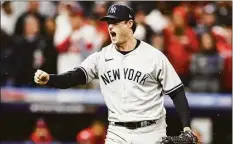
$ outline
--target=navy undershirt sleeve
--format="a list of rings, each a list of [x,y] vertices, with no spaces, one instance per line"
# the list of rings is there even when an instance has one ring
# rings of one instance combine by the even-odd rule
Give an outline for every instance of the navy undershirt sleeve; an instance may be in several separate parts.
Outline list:
[[[182,87],[180,87],[174,91],[170,93],[169,94],[169,95],[173,101],[175,108],[180,117],[181,121],[183,125],[183,127],[190,127],[190,110],[187,99],[185,93],[184,88]]]
[[[47,84],[48,86],[56,88],[65,89],[73,87],[78,85],[82,85],[86,84],[86,76],[84,72],[81,68],[75,68],[74,70],[66,72],[62,74],[57,75],[53,74],[50,74],[50,78]]]

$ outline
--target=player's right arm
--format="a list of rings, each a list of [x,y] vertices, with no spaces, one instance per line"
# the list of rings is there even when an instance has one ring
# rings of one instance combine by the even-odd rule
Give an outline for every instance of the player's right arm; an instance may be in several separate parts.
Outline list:
[[[58,75],[54,74],[49,74],[41,70],[37,70],[37,71],[34,76],[34,79],[35,83],[42,85],[47,85],[51,87],[57,88],[64,89],[70,88],[79,85],[83,85],[98,77],[98,69],[97,71],[98,61],[99,57],[97,52],[91,55],[83,61],[81,65],[69,71]]]
[[[35,72],[34,81],[38,84],[43,85],[47,85],[56,88],[64,89],[76,86],[77,85],[82,85],[86,84],[86,77],[84,71],[80,68],[78,67],[73,70],[66,72],[62,74],[57,75],[53,74],[49,74],[41,70],[37,70],[36,74]]]

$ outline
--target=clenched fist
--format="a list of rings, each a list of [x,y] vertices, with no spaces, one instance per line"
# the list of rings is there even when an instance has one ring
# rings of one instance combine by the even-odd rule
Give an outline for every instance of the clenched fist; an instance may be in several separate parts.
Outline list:
[[[37,70],[34,76],[34,80],[37,84],[44,85],[49,81],[49,74],[41,70]]]

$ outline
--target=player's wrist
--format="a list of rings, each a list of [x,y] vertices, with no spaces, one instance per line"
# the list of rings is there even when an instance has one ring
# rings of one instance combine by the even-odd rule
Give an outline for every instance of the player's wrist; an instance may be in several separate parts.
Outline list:
[[[48,79],[46,84],[50,86],[51,85],[53,85],[55,83],[54,80],[56,76],[55,74],[48,74]]]

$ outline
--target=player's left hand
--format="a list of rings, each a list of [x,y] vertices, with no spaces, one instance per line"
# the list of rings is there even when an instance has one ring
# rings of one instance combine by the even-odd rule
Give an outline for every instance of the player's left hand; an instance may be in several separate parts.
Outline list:
[[[162,140],[161,144],[196,144],[198,143],[198,139],[197,138],[193,133],[189,127],[184,128],[184,131],[182,132],[181,133],[179,136],[171,136],[163,137]]]

